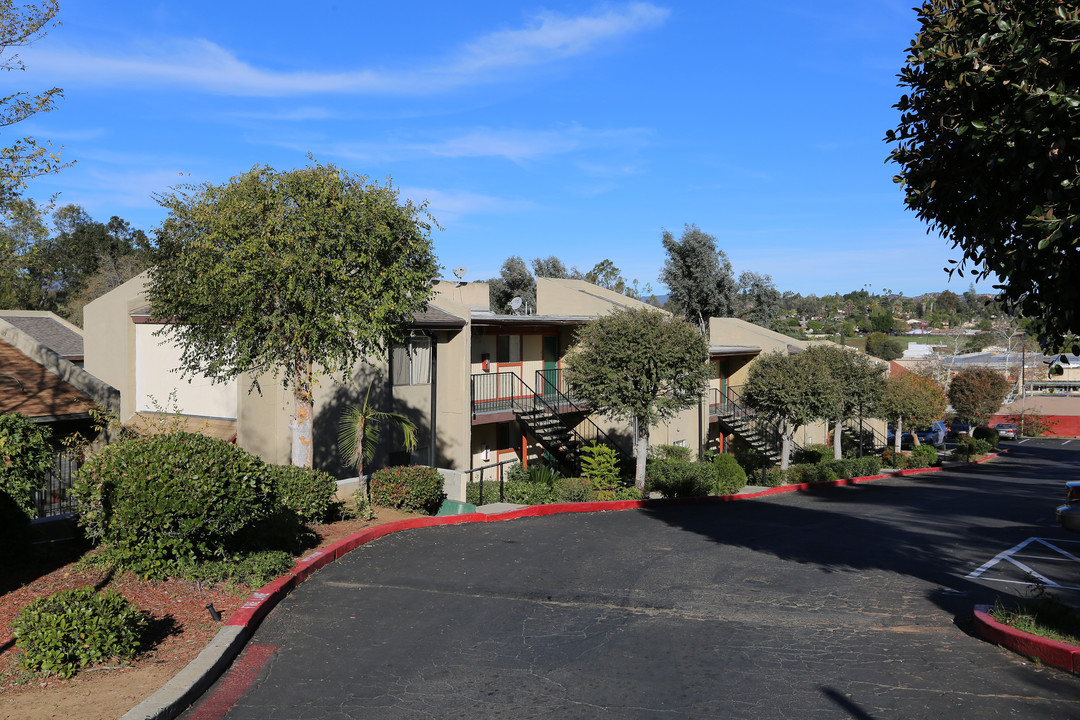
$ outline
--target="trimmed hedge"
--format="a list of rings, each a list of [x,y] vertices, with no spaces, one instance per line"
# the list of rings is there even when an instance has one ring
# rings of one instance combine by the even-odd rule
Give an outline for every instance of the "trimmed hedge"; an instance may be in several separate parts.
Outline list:
[[[880,459],[872,455],[861,458],[831,460],[815,464],[799,464],[790,466],[786,471],[775,468],[767,468],[765,486],[770,487],[792,484],[817,483],[875,475],[879,473],[881,465]]]
[[[726,495],[738,493],[748,482],[747,474],[739,464],[733,455],[725,454],[718,454],[713,458],[712,463],[714,475],[711,489],[713,494],[720,495]]]
[[[444,482],[441,474],[434,468],[422,466],[402,466],[382,469],[374,473],[370,481],[370,499],[374,505],[430,514],[437,512],[445,496],[443,492]]]
[[[234,558],[249,550],[253,529],[276,510],[272,472],[259,458],[223,441],[192,433],[178,432],[124,441],[107,447],[87,460],[79,471],[72,493],[79,502],[79,521],[89,537],[105,546],[112,560],[144,577],[163,577],[179,568],[209,560]]]
[[[324,472],[305,467],[269,465],[275,501],[294,512],[305,522],[318,524],[323,522],[326,518],[337,488],[337,483],[334,477]]]
[[[21,664],[26,670],[44,675],[70,678],[81,668],[113,659],[130,660],[137,654],[148,621],[146,615],[127,599],[114,590],[99,594],[90,586],[68,590],[35,600],[20,610],[12,625],[16,647],[22,651]]]
[[[668,498],[701,496],[710,494],[715,480],[715,470],[710,463],[691,462],[678,459],[657,459],[649,462],[646,469],[646,486],[649,491],[657,492]]]

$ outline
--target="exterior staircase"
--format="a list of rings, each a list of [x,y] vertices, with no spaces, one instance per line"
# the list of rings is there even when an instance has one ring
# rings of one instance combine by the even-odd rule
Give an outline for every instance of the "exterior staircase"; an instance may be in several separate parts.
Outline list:
[[[538,371],[535,378],[539,393],[512,372],[503,372],[492,375],[474,376],[473,387],[473,405],[484,404],[494,409],[511,410],[516,418],[563,470],[580,474],[583,447],[594,442],[603,443],[614,449],[625,468],[633,467],[633,460],[620,445],[615,442],[587,417],[591,409],[585,404],[571,399],[559,386],[558,378],[552,375],[552,371]],[[489,397],[491,387],[498,388],[495,400]]]
[[[754,413],[750,408],[746,407],[738,393],[733,388],[727,388],[724,394],[714,388],[711,406],[712,414],[716,415],[719,421],[741,440],[767,459],[770,464],[779,464],[782,457],[782,436],[777,426]],[[793,441],[791,445],[792,458],[802,448]]]

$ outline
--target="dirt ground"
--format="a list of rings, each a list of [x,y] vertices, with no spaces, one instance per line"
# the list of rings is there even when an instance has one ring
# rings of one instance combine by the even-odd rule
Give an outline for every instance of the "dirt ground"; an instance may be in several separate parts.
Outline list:
[[[211,619],[207,606],[211,602],[225,620],[246,598],[252,589],[207,588],[188,581],[142,582],[126,572],[113,576],[100,569],[83,569],[74,564],[86,547],[59,543],[51,550],[44,566],[26,576],[0,573],[0,684],[0,720],[44,720],[51,717],[69,720],[115,720],[161,687],[193,660],[223,625]],[[114,666],[110,665],[85,669],[69,680],[30,676],[20,668],[9,626],[19,609],[38,597],[85,585],[118,590],[151,616],[154,644],[132,663]],[[316,527],[322,547],[365,528],[413,516],[407,513],[379,508],[375,521],[347,520]]]

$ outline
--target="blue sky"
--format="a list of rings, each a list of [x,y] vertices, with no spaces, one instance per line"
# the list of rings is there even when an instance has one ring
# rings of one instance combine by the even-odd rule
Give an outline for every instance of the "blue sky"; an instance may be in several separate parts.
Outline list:
[[[306,155],[379,180],[388,176],[414,201],[426,200],[442,227],[432,235],[446,277],[455,266],[468,266],[468,279],[487,279],[512,253],[530,259],[554,254],[583,271],[609,257],[627,277],[663,290],[656,279],[665,259],[659,235],[692,222],[716,237],[736,269],[772,274],[778,289],[821,294],[863,288],[917,293],[969,287],[967,277],[949,281],[942,269],[956,253],[904,208],[883,135],[898,122],[896,76],[917,26],[911,0],[861,0],[855,4],[810,0],[594,3],[432,2],[133,2],[63,2],[59,27],[20,55],[28,69],[0,76],[5,92],[60,86],[66,91],[56,110],[8,129],[50,140],[78,164],[57,176],[34,180],[29,195],[83,205],[99,221],[115,214],[150,232],[164,216],[152,196],[180,182],[221,182],[260,163],[282,171],[307,164]]]

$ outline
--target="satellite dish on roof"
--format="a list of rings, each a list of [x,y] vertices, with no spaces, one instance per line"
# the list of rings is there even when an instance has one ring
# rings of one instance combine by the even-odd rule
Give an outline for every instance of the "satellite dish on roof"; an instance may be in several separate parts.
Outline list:
[[[510,306],[512,310],[516,311],[521,308],[523,302],[521,297],[514,297],[510,302]]]
[[[467,271],[467,266],[460,266],[453,269],[452,272],[458,279],[462,279],[465,275]]]

